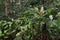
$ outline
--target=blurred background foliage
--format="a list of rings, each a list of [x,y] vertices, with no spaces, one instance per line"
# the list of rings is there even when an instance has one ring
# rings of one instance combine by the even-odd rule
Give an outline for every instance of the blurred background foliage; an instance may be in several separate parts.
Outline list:
[[[8,13],[8,16],[6,16],[5,9],[5,4],[4,0],[0,0],[0,40],[41,40],[39,39],[42,31],[40,30],[42,30],[41,23],[42,22],[47,24],[46,30],[48,31],[44,31],[47,33],[50,40],[60,40],[60,0],[44,0],[46,1],[42,0],[8,0],[6,1],[8,5],[6,6],[8,10],[7,9]],[[44,16],[42,17],[39,15],[39,11],[43,5],[44,9]],[[52,20],[51,20],[50,16],[52,15],[53,16]]]

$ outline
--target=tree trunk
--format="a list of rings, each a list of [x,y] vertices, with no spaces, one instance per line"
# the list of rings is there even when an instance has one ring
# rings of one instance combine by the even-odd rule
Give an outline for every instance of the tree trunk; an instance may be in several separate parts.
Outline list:
[[[7,0],[4,0],[5,9],[5,13],[7,17],[8,15],[8,5]]]

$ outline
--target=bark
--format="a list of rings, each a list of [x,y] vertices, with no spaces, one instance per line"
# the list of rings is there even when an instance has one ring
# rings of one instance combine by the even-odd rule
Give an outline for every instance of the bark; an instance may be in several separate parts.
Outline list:
[[[8,5],[7,0],[4,0],[5,9],[5,13],[7,17],[8,15]]]

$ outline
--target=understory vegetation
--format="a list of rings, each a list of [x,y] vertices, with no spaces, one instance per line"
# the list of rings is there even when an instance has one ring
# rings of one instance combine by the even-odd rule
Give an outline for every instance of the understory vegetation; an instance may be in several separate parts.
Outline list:
[[[0,0],[0,40],[60,40],[60,0]],[[39,14],[42,9],[43,8],[42,14],[43,15]]]

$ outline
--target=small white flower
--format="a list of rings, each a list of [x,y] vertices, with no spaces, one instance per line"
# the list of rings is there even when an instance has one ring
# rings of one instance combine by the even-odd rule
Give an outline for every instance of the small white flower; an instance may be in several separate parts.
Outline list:
[[[11,20],[14,21],[13,17]]]
[[[49,17],[52,21],[53,19],[53,15],[50,15]]]
[[[44,7],[42,6],[40,11],[44,13]]]

